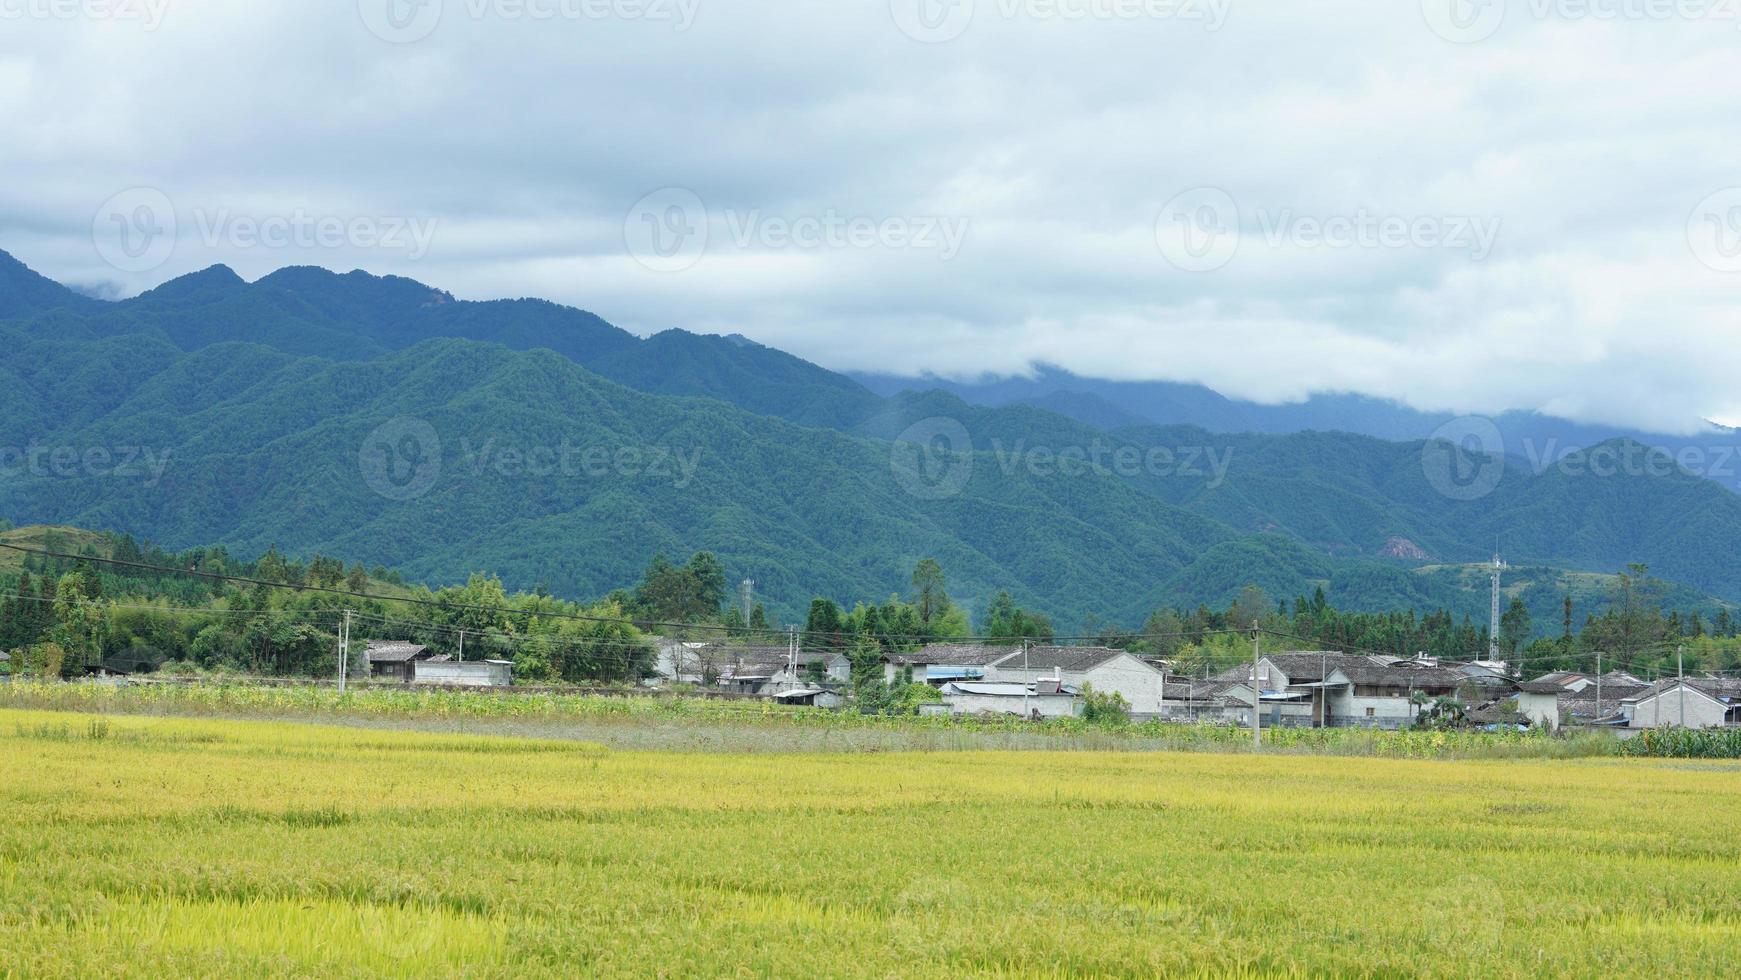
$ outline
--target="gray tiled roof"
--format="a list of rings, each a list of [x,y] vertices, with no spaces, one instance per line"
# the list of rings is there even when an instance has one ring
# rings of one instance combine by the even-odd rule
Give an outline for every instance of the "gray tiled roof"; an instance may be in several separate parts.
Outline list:
[[[1685,682],[1688,687],[1719,700],[1741,699],[1741,679],[1696,677],[1688,677]],[[1628,693],[1618,695],[1621,700],[1640,700],[1674,689],[1679,682],[1674,678],[1668,678],[1647,686],[1627,688]],[[1604,687],[1604,702],[1610,701],[1609,688]]]
[[[1407,689],[1432,688],[1456,688],[1468,680],[1461,672],[1439,667],[1413,667],[1370,663],[1363,665],[1345,665],[1337,667],[1334,672],[1342,674],[1355,684],[1362,686]]]
[[[707,660],[719,667],[722,673],[729,677],[744,678],[773,676],[788,668],[793,661],[791,651],[785,647],[745,647],[709,646],[706,656]],[[797,663],[802,666],[819,657],[814,654],[799,653]]]
[[[953,666],[987,666],[1021,652],[1021,646],[941,643],[928,645],[920,650],[912,653],[891,653],[884,658],[887,662],[896,666],[938,665]]]
[[[1283,674],[1291,684],[1318,682],[1326,679],[1330,672],[1344,666],[1356,667],[1375,666],[1377,662],[1366,656],[1328,652],[1294,651],[1265,655],[1265,659]],[[1240,680],[1249,679],[1249,667],[1244,667],[1245,673],[1240,676]]]
[[[426,653],[426,647],[408,642],[390,641],[369,641],[366,652],[367,660],[374,663],[404,663],[418,658]]]
[[[1055,670],[1081,672],[1092,670],[1116,658],[1126,655],[1128,651],[1104,647],[1035,645],[1024,653],[1020,647],[1015,648],[1014,654],[998,664],[1001,669]]]

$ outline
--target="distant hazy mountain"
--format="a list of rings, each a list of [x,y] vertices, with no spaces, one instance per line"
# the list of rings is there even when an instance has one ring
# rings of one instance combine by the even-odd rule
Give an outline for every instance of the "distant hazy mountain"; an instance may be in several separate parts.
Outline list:
[[[1129,417],[1161,425],[1192,425],[1220,433],[1246,432],[1279,434],[1312,431],[1341,431],[1396,441],[1427,440],[1457,417],[1451,414],[1421,412],[1394,401],[1349,394],[1319,394],[1297,404],[1267,405],[1229,399],[1204,386],[1166,382],[1124,382],[1084,378],[1054,367],[1040,366],[1032,377],[1005,377],[966,382],[930,377],[914,378],[875,374],[852,374],[865,388],[882,395],[931,390],[945,390],[974,405],[1035,404],[1104,428]],[[1690,450],[1700,473],[1731,489],[1741,491],[1741,431],[1704,422],[1695,436],[1676,436],[1618,427],[1588,425],[1537,413],[1514,411],[1492,417],[1507,452],[1528,466],[1550,462],[1568,452],[1616,439],[1628,439],[1675,454]]]
[[[813,595],[874,599],[902,589],[917,558],[938,557],[957,597],[978,610],[1001,588],[1071,627],[1095,617],[1134,625],[1158,603],[1224,602],[1251,582],[1282,598],[1323,586],[1340,605],[1370,608],[1441,606],[1482,618],[1486,599],[1464,576],[1427,566],[1481,561],[1498,539],[1514,562],[1538,569],[1529,601],[1547,615],[1563,569],[1609,572],[1645,560],[1695,602],[1741,599],[1741,498],[1681,472],[1594,477],[1567,467],[1539,473],[1512,458],[1485,492],[1465,501],[1444,496],[1423,467],[1423,445],[1342,432],[1214,432],[1201,425],[1157,425],[1100,391],[1017,391],[996,407],[935,389],[882,397],[856,382],[740,337],[705,337],[672,330],[643,341],[583,311],[531,299],[472,304],[410,280],[289,268],[250,285],[218,266],[117,304],[86,300],[10,263],[0,263],[0,401],[0,515],[20,524],[59,523],[132,532],[173,548],[222,543],[248,554],[273,544],[299,555],[319,550],[444,583],[483,568],[581,597],[631,582],[654,552],[717,551],[733,576],[754,578],[777,612],[797,617]],[[1178,385],[1177,402],[1215,405],[1213,393]],[[123,473],[119,456],[146,449]]]

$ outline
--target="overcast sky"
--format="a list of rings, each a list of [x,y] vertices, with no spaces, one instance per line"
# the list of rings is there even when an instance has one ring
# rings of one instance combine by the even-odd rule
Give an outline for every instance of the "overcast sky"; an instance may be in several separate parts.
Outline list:
[[[1439,411],[1533,408],[1584,420],[1683,430],[1702,417],[1741,421],[1741,86],[1735,85],[1741,4],[1680,0],[828,0],[0,0],[0,247],[52,278],[125,295],[221,261],[251,280],[290,263],[406,275],[470,298],[532,295],[580,306],[634,331],[739,332],[834,368],[971,375],[1048,362],[1099,377],[1201,381],[1229,395],[1278,402],[1316,391],[1360,391]]]

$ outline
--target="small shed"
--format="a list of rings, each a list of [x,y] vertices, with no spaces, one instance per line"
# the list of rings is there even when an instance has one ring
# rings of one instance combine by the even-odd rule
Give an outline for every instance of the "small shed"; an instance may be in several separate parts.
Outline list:
[[[1075,716],[1082,707],[1077,689],[1052,680],[1041,683],[955,681],[943,685],[940,691],[952,714],[1007,714],[1030,718],[1066,718]]]
[[[512,684],[512,662],[500,660],[484,660],[460,661],[445,659],[419,659],[412,661],[412,683],[434,685],[488,687],[506,687]]]
[[[817,688],[802,688],[773,695],[773,700],[785,704],[810,706],[831,709],[839,708],[843,702],[841,696],[833,691]]]
[[[413,679],[413,662],[432,659],[434,655],[426,647],[408,642],[371,640],[367,644],[366,655],[371,677],[378,679],[399,681],[409,684]]]

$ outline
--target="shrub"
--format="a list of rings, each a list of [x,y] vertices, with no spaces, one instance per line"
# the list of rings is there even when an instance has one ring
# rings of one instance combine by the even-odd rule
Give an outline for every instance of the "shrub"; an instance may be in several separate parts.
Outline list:
[[[1083,688],[1084,707],[1082,716],[1084,721],[1094,724],[1115,726],[1128,724],[1130,720],[1130,705],[1127,699],[1117,692],[1104,693],[1094,690],[1091,684]]]

